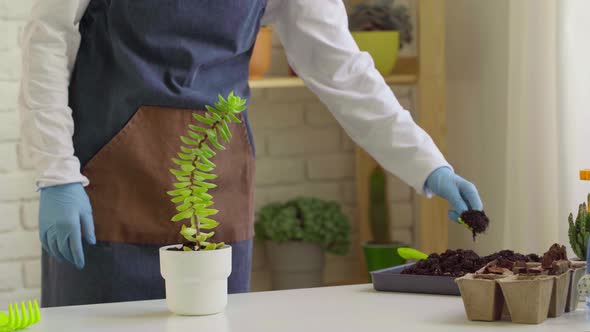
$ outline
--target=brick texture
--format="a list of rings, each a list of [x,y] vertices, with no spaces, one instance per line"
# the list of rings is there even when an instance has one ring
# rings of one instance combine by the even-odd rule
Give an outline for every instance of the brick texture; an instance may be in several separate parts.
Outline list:
[[[34,175],[31,169],[33,163],[27,153],[18,148],[21,134],[19,115],[17,111],[17,103],[21,66],[21,54],[18,43],[19,36],[34,0],[0,0],[0,60],[0,120],[0,308],[7,309],[8,303],[40,298],[40,263],[39,258],[41,250],[37,231],[30,221],[37,214],[38,194],[34,189]],[[28,206],[33,213],[23,212],[22,206]]]

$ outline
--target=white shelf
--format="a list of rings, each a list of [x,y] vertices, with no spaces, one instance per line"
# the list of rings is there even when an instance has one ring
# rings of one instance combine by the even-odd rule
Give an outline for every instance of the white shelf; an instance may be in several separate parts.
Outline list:
[[[281,88],[292,88],[303,87],[305,84],[300,78],[296,77],[266,77],[266,78],[251,80],[249,82],[251,89],[258,89]],[[417,81],[417,76],[412,74],[398,74],[385,77],[385,81],[390,85],[404,85],[415,84]]]

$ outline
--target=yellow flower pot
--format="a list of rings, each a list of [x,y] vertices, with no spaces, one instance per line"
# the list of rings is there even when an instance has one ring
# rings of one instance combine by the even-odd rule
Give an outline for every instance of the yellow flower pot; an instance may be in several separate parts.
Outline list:
[[[399,47],[399,31],[359,31],[357,32],[352,32],[352,35],[360,49],[369,53],[372,57],[378,71],[385,76],[391,74],[395,66],[397,59]]]
[[[272,51],[272,27],[261,27],[257,36],[254,46],[253,51],[249,65],[249,78],[253,80],[265,78],[264,77],[270,68]]]

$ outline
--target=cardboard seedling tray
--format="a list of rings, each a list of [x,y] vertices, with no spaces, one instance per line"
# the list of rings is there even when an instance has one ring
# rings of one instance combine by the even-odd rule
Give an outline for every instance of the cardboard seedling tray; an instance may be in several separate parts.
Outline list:
[[[469,274],[461,278],[455,279],[460,290],[468,320],[477,321],[494,321],[502,319],[502,315],[504,306],[504,298],[497,280],[507,277],[500,275],[481,275]]]
[[[577,307],[579,302],[578,291],[577,286],[579,281],[585,273],[586,265],[585,263],[573,262],[572,270],[570,270],[570,279],[569,288],[565,310],[567,312],[575,311]]]
[[[526,324],[539,324],[547,319],[551,300],[551,296],[555,281],[555,278],[547,276],[532,277],[512,276],[497,280],[500,286],[511,316],[512,322]]]
[[[551,276],[554,280],[554,281],[549,309],[548,316],[552,318],[561,316],[565,311],[570,283],[571,276],[569,271],[558,276]]]

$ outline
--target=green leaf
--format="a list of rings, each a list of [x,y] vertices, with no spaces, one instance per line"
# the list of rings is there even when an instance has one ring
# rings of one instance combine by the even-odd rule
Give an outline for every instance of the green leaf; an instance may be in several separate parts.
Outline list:
[[[204,137],[201,135],[200,135],[193,131],[189,130],[188,133],[190,137],[198,141],[201,141]]]
[[[216,244],[214,243],[210,243],[206,245],[204,249],[205,250],[215,250],[216,248]]]
[[[178,176],[186,176],[190,175],[190,172],[183,171],[175,169],[171,169],[169,170],[173,175]]]
[[[178,196],[173,198],[172,197],[171,202],[175,203],[179,203],[185,200],[185,196]]]
[[[229,138],[227,134],[224,130],[222,126],[219,131],[219,133],[221,137],[224,141],[229,142]]]
[[[186,165],[192,165],[192,161],[181,160],[174,158],[172,158],[172,161],[176,164],[181,166]],[[186,175],[188,174],[184,174],[182,175]]]
[[[195,209],[202,209],[210,206],[214,204],[214,202],[212,201],[207,201],[205,202],[200,202],[194,205]]]
[[[174,187],[179,188],[185,188],[191,185],[191,183],[189,182],[182,182],[178,183],[173,183]]]
[[[242,123],[242,121],[237,117],[233,114],[232,113],[228,113],[228,116],[233,122],[238,123]]]
[[[188,196],[192,191],[188,189],[175,189],[177,190],[168,191],[167,194],[171,196]]]
[[[212,200],[213,197],[209,194],[205,193],[199,193],[195,195],[198,195],[196,196],[202,199],[203,200],[207,201]],[[205,189],[204,187],[203,189]]]
[[[209,172],[213,170],[213,167],[205,165],[206,164],[201,163],[197,163],[196,166],[197,169],[204,172]]]
[[[208,239],[214,236],[215,232],[213,231],[211,232],[201,232],[201,235],[204,235],[206,239]]]
[[[175,215],[171,218],[171,221],[175,222],[178,221],[185,219],[191,218],[193,216],[194,212],[192,209],[190,209],[181,212]]]
[[[217,102],[216,104],[215,102],[215,107],[216,107],[224,113],[224,115],[227,115],[227,113],[231,112],[229,108],[227,103]]]
[[[209,138],[215,137],[217,136],[215,130],[213,129],[208,129],[207,132],[207,136],[208,134]]]
[[[194,171],[193,174],[199,176],[200,176],[207,180],[213,180],[218,178],[218,176],[214,174],[209,173],[205,173],[197,171]]]
[[[185,203],[176,207],[177,211],[181,211],[179,212],[185,211],[190,208],[191,208],[192,204],[192,203],[188,202],[190,203]]]
[[[205,124],[210,126],[214,124],[215,122],[215,120],[208,118],[206,118],[198,114],[194,113],[193,112],[193,117],[198,121]]]
[[[183,153],[191,154],[195,153],[194,149],[183,146],[180,147],[180,148]]]
[[[227,104],[227,100],[225,99],[224,98],[221,94],[218,94],[218,99],[219,101]],[[233,94],[233,90],[230,94],[231,97]]]
[[[222,125],[222,128],[221,128],[231,140],[232,137],[231,130],[230,130],[227,122],[225,120]]]
[[[199,144],[200,143],[184,136],[181,136],[180,138],[182,142],[189,145],[193,145],[198,146]]]
[[[182,170],[191,172],[192,171],[195,169],[195,166],[191,165],[182,165],[181,168]]]
[[[243,112],[248,107],[244,106],[235,106],[232,111],[235,115],[236,114]]]
[[[197,233],[196,229],[191,227],[187,227],[187,226],[183,224],[180,232],[182,235],[193,236]]]
[[[191,130],[198,132],[206,132],[207,128],[202,127],[193,125],[191,124],[188,125]]]
[[[184,246],[182,248],[183,251],[194,251],[188,247]]]
[[[214,114],[219,114],[222,112],[220,111],[214,107],[210,106],[211,105],[206,105],[205,107],[207,111],[208,111]]]
[[[196,238],[196,240],[200,242],[200,243],[207,242],[207,240],[211,238],[215,233],[216,232],[204,233],[206,232],[201,232]]]
[[[191,161],[195,159],[195,156],[190,154],[178,153],[176,154],[183,160],[187,161]]]
[[[212,189],[217,187],[217,185],[215,184],[202,181],[201,181],[197,183],[197,185],[208,189]]]
[[[202,229],[212,229],[218,226],[219,223],[217,221],[207,218],[200,218],[199,221],[199,227]]]
[[[184,200],[185,203],[193,203],[199,200],[197,197],[193,196],[189,196],[188,198],[187,196]]]
[[[224,247],[225,245],[225,243],[223,242],[218,243],[216,245],[216,249],[220,249]]]
[[[198,160],[208,166],[213,168],[217,166],[206,157],[205,156],[201,156]]]
[[[213,156],[216,155],[216,152],[210,148],[206,142],[204,142],[201,147],[205,153],[207,153]]]
[[[182,182],[186,182],[190,181],[190,178],[185,176],[176,176],[177,181]]]
[[[217,149],[221,150],[225,150],[225,147],[221,145],[218,141],[216,136],[209,136],[209,140]]]
[[[212,113],[208,113],[207,116],[214,119],[217,122],[221,121],[223,119],[215,112],[210,112]]]
[[[207,190],[207,188],[199,187],[192,187],[192,193],[198,196],[194,196],[198,198],[200,197],[198,195],[206,192]]]
[[[199,218],[204,217],[213,216],[211,215],[216,215],[219,211],[216,209],[199,209],[198,212]]]

